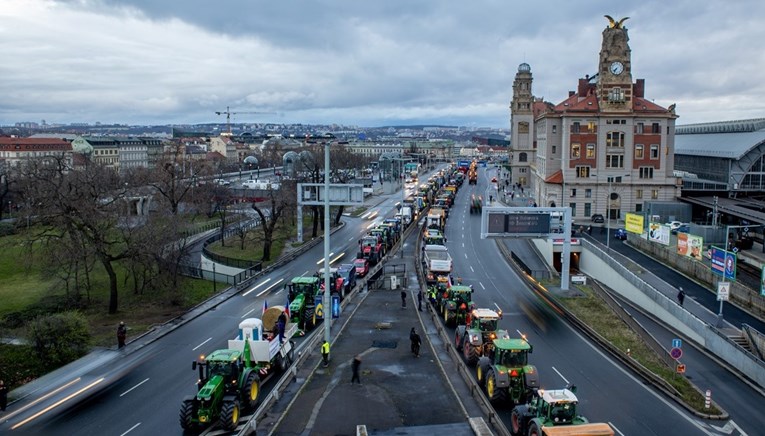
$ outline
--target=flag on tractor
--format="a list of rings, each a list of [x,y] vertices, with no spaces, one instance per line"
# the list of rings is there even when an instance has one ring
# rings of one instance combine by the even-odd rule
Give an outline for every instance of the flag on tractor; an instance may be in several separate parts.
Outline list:
[[[289,295],[287,295],[287,303],[284,310],[285,313],[288,320],[290,317],[290,304]]]
[[[267,300],[264,300],[263,307],[263,313],[264,315],[267,309],[268,309],[268,305]]]

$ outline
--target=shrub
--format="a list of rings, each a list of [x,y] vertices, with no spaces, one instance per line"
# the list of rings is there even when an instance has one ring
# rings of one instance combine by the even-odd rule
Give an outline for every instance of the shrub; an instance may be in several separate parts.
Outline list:
[[[40,316],[34,319],[27,327],[29,342],[37,358],[44,362],[46,367],[53,369],[75,360],[89,351],[90,335],[86,318],[80,312],[64,312],[56,314]]]

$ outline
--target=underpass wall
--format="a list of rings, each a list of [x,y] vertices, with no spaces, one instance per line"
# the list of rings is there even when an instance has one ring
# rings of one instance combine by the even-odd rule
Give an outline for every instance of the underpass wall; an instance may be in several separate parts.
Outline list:
[[[765,386],[765,363],[735,343],[715,328],[684,309],[640,278],[627,268],[588,241],[583,241],[583,254],[580,259],[580,270],[589,275],[596,278],[614,291],[633,302],[646,312],[651,314],[717,356],[760,386]]]
[[[691,313],[683,309],[673,301],[644,281],[623,265],[587,241],[583,241],[583,254],[580,258],[579,265],[581,271],[590,276],[595,278],[620,295],[633,302],[665,323],[674,327],[688,338],[693,340],[702,346],[706,346],[706,338],[699,332],[705,328],[705,324]]]

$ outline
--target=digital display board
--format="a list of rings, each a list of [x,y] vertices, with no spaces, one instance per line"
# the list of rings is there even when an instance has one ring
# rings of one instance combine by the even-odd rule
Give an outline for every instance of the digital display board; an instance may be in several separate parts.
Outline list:
[[[495,210],[490,210],[485,212],[486,216],[484,229],[487,236],[492,236],[497,237],[502,236],[506,237],[521,236],[537,236],[550,234],[551,228],[551,213],[544,211],[528,211],[529,208],[523,211]]]

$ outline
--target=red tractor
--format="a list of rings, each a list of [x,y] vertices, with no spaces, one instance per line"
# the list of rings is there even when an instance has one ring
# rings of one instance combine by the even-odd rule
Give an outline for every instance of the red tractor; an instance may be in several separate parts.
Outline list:
[[[374,265],[381,261],[384,254],[384,246],[380,237],[371,235],[367,235],[360,240],[360,251],[356,257],[359,258],[367,259],[371,265]]]

